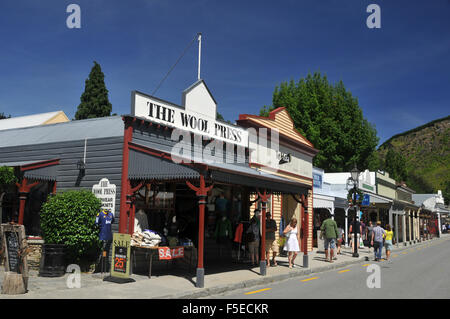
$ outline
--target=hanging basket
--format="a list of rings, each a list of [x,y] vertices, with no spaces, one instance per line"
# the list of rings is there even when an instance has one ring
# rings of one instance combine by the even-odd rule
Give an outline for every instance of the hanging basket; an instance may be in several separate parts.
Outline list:
[[[353,188],[349,190],[347,197],[348,203],[352,205],[356,205],[361,206],[362,203],[364,198],[364,193],[358,189],[355,189]],[[358,198],[357,200],[356,198],[356,203],[352,202],[354,201],[354,193],[356,193]]]

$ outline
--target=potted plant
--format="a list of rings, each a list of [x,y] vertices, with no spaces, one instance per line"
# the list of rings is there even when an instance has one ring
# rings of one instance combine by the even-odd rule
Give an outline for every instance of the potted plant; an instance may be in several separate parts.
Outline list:
[[[82,271],[86,271],[98,255],[100,250],[99,231],[98,227],[95,223],[95,219],[101,207],[101,201],[90,192],[85,190],[69,191],[49,197],[47,202],[43,205],[40,219],[44,242],[39,275],[49,277],[63,276],[65,273],[65,267],[69,264],[75,264],[79,265]]]

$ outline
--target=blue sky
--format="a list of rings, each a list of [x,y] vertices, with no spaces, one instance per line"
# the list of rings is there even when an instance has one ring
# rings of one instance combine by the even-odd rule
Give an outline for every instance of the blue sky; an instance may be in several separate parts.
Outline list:
[[[72,119],[94,60],[101,64],[114,113],[125,114],[130,113],[130,91],[137,90],[151,94],[197,32],[202,32],[202,75],[218,103],[218,110],[227,119],[235,121],[241,113],[258,114],[262,106],[271,104],[274,87],[281,82],[292,79],[296,81],[314,71],[325,73],[331,82],[342,81],[358,100],[365,117],[376,126],[381,143],[393,135],[448,115],[450,108],[450,0],[415,1],[395,0],[285,0],[273,1],[195,0],[183,1],[161,0],[106,1],[100,0],[13,0],[1,0],[0,5],[0,112],[18,116],[62,109]],[[175,103],[181,104],[181,91],[197,80],[197,48],[195,43],[182,59],[155,95]],[[366,27],[367,5],[377,3],[381,9],[381,29],[370,29]],[[81,29],[68,29],[66,8],[71,2],[81,6]]]

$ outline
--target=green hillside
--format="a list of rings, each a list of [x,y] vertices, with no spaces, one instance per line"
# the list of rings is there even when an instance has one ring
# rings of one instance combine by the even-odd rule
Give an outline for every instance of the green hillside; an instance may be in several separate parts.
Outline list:
[[[393,136],[379,147],[377,151],[380,157],[384,160],[388,149],[392,148],[403,155],[406,161],[407,177],[406,183],[418,193],[428,193],[435,192],[439,189],[444,190],[449,182],[450,178],[450,116],[447,116],[403,133]]]

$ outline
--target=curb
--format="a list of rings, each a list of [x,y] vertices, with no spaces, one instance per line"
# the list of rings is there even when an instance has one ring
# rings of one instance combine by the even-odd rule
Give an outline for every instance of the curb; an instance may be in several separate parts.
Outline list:
[[[320,266],[313,269],[310,268],[306,269],[301,269],[285,274],[266,276],[256,279],[230,284],[207,288],[202,288],[198,290],[194,291],[162,296],[156,298],[161,299],[193,299],[212,296],[235,290],[253,287],[255,286],[286,280],[292,278],[299,277],[311,274],[324,272],[330,270],[342,268],[351,265],[364,262],[366,261],[366,256],[361,256],[357,259],[340,263],[336,263],[332,265]],[[424,242],[420,242],[414,244],[396,248],[392,251],[402,251],[414,246],[417,246],[426,243],[444,239],[446,238],[434,238]]]

